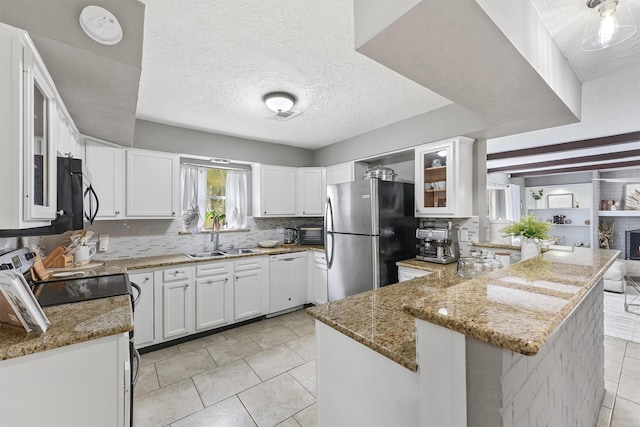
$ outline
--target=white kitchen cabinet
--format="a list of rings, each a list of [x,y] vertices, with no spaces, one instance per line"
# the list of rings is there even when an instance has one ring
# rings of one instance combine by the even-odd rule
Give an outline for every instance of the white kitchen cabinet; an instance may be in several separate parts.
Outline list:
[[[0,390],[0,402],[2,402],[2,425],[15,427],[28,426],[85,426],[124,427],[130,425],[129,413],[130,409],[131,378],[128,334],[118,334],[2,361],[0,365],[0,376],[2,383]]]
[[[97,142],[90,139],[85,139],[85,168],[88,172],[86,175],[90,180],[99,200],[99,207],[96,220],[123,219],[125,214],[125,150],[117,147]]]
[[[156,272],[156,286],[159,281],[162,303],[162,336],[164,340],[180,337],[192,333],[194,329],[193,322],[193,311],[194,301],[193,296],[192,275],[193,277],[192,267],[186,267],[180,266]]]
[[[126,149],[126,216],[130,218],[163,218],[172,219],[177,217],[179,201],[179,157],[174,154],[148,150]]]
[[[233,295],[232,274],[233,262],[220,261],[216,262],[196,265],[196,284],[195,307],[195,327],[196,331],[200,331],[226,325],[233,321]]]
[[[296,168],[261,164],[252,164],[252,183],[253,217],[291,217],[296,216]]]
[[[462,137],[457,137],[423,145],[415,148],[416,164],[415,187],[415,204],[417,217],[470,217],[472,213],[472,196],[473,144],[474,140]]]
[[[433,273],[423,270],[419,269],[415,269],[407,267],[399,266],[398,269],[398,282],[401,282],[428,275]]]
[[[280,254],[270,256],[269,269],[269,314],[280,312],[304,305],[306,301],[307,291],[307,261],[308,255],[302,251],[296,253]]]
[[[0,23],[0,109],[0,180],[3,184],[3,195],[5,202],[0,205],[0,229],[11,229],[26,228],[49,225],[51,220],[56,218],[57,190],[56,135],[52,128],[57,95],[53,82],[28,34],[22,30]]]
[[[297,205],[296,210],[297,216],[319,217],[324,215],[324,207],[326,199],[326,195],[325,172],[324,168],[314,167],[307,168],[297,168]]]
[[[234,322],[250,319],[259,316],[268,312],[269,296],[269,272],[268,257],[250,257],[233,262],[234,277],[233,286],[234,316]]]
[[[137,284],[141,289],[141,294],[134,311],[134,343],[136,347],[148,346],[156,343],[155,299],[154,278],[154,274],[152,271],[128,274],[130,282]]]
[[[355,168],[353,162],[346,162],[326,167],[326,185],[336,184],[355,181]]]
[[[308,292],[307,301],[316,305],[319,305],[328,302],[327,275],[327,268],[326,257],[324,253],[311,251],[307,253],[309,258],[307,279],[308,281]]]
[[[59,100],[56,103],[56,108],[52,110],[53,116],[52,124],[53,126],[53,131],[55,135],[57,155],[61,157],[83,158],[83,148],[81,147],[79,133],[67,111]]]

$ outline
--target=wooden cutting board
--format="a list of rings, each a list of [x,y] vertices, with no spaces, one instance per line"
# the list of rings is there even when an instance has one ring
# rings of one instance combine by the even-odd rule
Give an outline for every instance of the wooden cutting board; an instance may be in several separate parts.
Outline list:
[[[75,267],[67,267],[51,268],[47,268],[47,272],[51,274],[51,273],[64,272],[69,272],[85,270],[98,267],[104,265],[104,262],[90,262],[90,263]]]

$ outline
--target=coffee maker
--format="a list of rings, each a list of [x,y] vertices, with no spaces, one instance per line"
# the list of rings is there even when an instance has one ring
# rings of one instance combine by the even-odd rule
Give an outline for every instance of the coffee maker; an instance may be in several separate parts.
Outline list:
[[[450,222],[447,228],[418,228],[416,231],[416,236],[419,240],[419,252],[415,259],[424,261],[442,264],[447,264],[457,262],[460,256],[458,237],[458,229],[453,227]]]
[[[285,228],[284,233],[284,244],[291,245],[296,244],[298,235],[298,231],[294,228]]]

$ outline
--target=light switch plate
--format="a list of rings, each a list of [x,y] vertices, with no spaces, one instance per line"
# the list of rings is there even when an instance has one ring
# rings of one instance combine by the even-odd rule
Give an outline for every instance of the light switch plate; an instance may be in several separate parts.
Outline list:
[[[465,242],[469,240],[469,237],[468,230],[460,230],[460,241],[461,241]]]

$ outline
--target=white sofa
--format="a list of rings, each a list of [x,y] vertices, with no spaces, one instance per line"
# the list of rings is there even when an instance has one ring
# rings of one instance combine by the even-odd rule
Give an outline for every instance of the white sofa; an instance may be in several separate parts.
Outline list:
[[[604,290],[621,293],[624,293],[625,281],[624,275],[625,277],[627,270],[625,261],[618,260],[605,272],[604,277]]]

